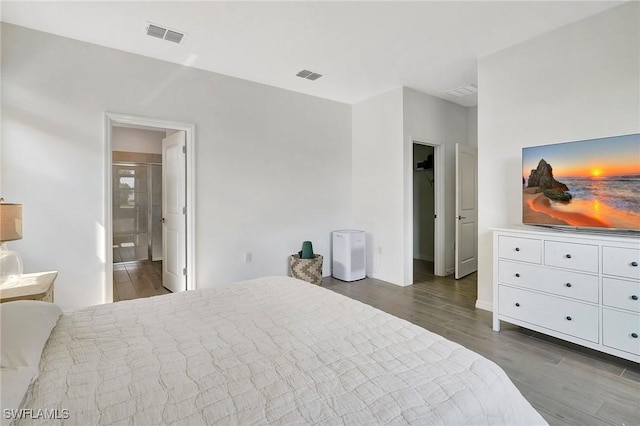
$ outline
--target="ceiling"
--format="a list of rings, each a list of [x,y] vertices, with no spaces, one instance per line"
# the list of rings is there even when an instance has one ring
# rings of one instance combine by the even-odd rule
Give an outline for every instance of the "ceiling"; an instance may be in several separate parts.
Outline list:
[[[477,95],[459,98],[446,94],[448,90],[477,83],[477,58],[492,53],[623,3],[619,1],[515,1],[331,2],[271,2],[157,1],[67,2],[51,1],[39,2],[2,0],[0,13],[2,21],[104,46],[351,104],[404,85],[469,107],[477,104]],[[147,21],[186,33],[182,43],[176,44],[146,35]],[[314,82],[295,76],[303,68],[324,75]]]

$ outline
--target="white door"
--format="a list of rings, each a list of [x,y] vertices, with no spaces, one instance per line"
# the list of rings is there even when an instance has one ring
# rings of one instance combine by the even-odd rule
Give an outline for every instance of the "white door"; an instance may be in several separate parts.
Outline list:
[[[455,278],[458,279],[476,271],[477,267],[477,148],[456,144],[456,218],[455,241]]]
[[[163,286],[173,292],[186,291],[186,198],[185,151],[186,131],[179,131],[162,140],[163,171],[162,176],[163,195],[162,199],[163,243]]]

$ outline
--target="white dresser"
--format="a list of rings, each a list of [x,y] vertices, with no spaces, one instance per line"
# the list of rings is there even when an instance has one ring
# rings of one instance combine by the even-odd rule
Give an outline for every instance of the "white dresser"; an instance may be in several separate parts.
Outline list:
[[[493,237],[493,295],[493,329],[499,332],[501,320],[640,363],[640,242],[638,238],[523,229],[495,229]]]

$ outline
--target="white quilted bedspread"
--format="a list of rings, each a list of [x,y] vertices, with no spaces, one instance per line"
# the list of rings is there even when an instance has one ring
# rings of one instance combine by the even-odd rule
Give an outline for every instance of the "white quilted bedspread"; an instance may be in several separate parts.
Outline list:
[[[22,408],[68,410],[68,420],[21,420],[21,424],[130,424],[141,425],[174,424],[351,424],[501,424],[520,425],[545,423],[498,366],[479,355],[415,325],[325,289],[286,277],[270,277],[236,283],[222,288],[195,291],[91,307],[63,315],[53,331],[43,353],[40,376],[31,387]]]

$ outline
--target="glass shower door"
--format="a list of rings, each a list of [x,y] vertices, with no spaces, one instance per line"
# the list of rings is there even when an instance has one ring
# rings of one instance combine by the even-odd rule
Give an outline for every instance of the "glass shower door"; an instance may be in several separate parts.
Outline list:
[[[112,184],[113,194],[112,206],[113,222],[113,263],[143,260],[149,260],[149,247],[150,237],[149,232],[150,192],[149,165],[135,165],[113,164],[113,180]]]

